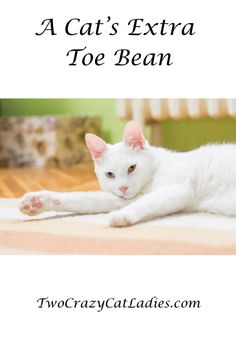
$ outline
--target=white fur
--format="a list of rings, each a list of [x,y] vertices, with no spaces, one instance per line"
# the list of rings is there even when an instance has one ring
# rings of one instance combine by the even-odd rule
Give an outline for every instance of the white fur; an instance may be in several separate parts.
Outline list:
[[[150,147],[146,141],[143,148],[136,146],[130,146],[122,142],[114,145],[108,145],[104,154],[95,160],[95,171],[101,187],[102,192],[84,192],[60,193],[47,191],[28,193],[22,199],[20,208],[25,214],[34,215],[43,211],[55,210],[82,213],[100,213],[111,212],[110,222],[111,226],[127,226],[145,220],[182,211],[189,211],[206,212],[227,215],[236,216],[236,144],[208,145],[189,152],[179,153],[160,148]],[[41,203],[42,207],[34,207],[31,202],[34,197]],[[122,184],[129,187],[125,194],[118,189]],[[130,165],[136,165],[136,169],[128,175],[127,171]],[[115,174],[115,178],[109,178],[104,174],[109,171]],[[30,207],[24,210],[25,205]]]

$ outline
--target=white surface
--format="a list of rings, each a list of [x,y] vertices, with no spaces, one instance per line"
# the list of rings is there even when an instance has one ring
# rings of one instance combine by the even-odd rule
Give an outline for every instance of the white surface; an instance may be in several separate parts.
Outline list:
[[[0,351],[5,354],[39,354],[43,353],[72,354],[111,354],[130,353],[141,354],[145,353],[152,354],[156,353],[167,354],[177,353],[192,354],[206,353],[223,354],[236,354],[235,333],[236,294],[235,287],[235,257],[200,257],[153,257],[149,256],[145,257],[100,257],[76,257],[14,256],[8,257],[2,256],[0,260],[1,279],[0,306],[0,330],[1,334]],[[103,299],[108,297],[125,298],[135,297],[146,300],[155,295],[160,299],[201,299],[202,308],[198,310],[151,310],[109,310],[98,313],[92,310],[38,309],[36,302],[38,298],[48,296],[53,299],[72,297],[79,299]]]

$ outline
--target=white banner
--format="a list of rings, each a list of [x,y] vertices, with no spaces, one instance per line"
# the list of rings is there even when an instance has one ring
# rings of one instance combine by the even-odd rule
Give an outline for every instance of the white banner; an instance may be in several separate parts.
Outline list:
[[[142,2],[121,0],[116,2],[105,0],[80,2],[72,0],[61,2],[55,0],[23,1],[9,0],[2,2],[0,16],[1,49],[0,64],[0,96],[4,98],[11,97],[19,98],[23,97],[80,98],[157,97],[172,98],[213,97],[235,97],[236,72],[235,68],[236,56],[235,45],[235,2],[230,0],[222,1],[200,0],[196,1],[180,0],[167,0],[163,1],[149,0]],[[75,50],[77,50],[76,65],[68,65],[74,62]]]

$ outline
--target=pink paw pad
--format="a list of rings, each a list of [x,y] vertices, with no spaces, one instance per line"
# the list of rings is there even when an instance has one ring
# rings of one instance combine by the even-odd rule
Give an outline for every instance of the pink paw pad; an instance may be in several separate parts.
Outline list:
[[[32,207],[37,209],[42,207],[43,205],[39,198],[40,197],[34,197],[30,199],[32,206]]]
[[[53,204],[56,205],[60,205],[61,204],[59,200],[55,199],[57,200],[53,200]]]

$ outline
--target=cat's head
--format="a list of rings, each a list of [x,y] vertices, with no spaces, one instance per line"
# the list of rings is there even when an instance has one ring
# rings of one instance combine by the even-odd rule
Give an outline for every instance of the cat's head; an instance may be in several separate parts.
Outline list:
[[[151,148],[145,139],[141,130],[137,124],[131,121],[126,126],[124,130],[123,141],[113,145],[108,144],[99,137],[93,134],[86,134],[85,140],[95,165],[95,172],[98,178],[102,190],[111,192],[120,197],[128,199],[132,198],[139,194],[152,179],[153,171],[153,156],[151,152]]]

